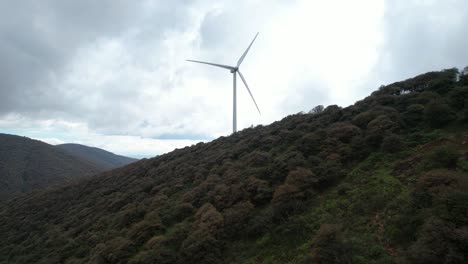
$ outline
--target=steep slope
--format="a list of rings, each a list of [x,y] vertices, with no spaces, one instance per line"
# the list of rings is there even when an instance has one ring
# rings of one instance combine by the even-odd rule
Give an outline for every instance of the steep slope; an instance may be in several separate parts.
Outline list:
[[[137,159],[135,159],[123,156],[117,155],[108,151],[94,147],[89,147],[84,145],[76,144],[62,144],[55,146],[69,153],[82,159],[96,164],[97,166],[107,170],[117,168],[131,163],[137,161]]]
[[[51,145],[24,137],[5,134],[0,134],[0,199],[11,195],[15,193],[26,192],[36,188],[46,187],[55,184],[73,181],[80,177],[86,177],[104,171],[94,164],[77,158]]]
[[[401,82],[382,87],[370,96],[346,108],[331,106],[313,113],[292,115],[270,125],[246,129],[236,134],[177,150],[155,158],[142,160],[79,183],[18,197],[0,205],[0,263],[300,263],[466,263],[468,251],[468,89],[466,80],[454,83],[454,70],[432,72]]]

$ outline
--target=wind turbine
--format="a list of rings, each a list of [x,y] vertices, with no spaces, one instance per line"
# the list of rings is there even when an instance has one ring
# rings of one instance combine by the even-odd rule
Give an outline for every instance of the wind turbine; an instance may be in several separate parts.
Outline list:
[[[230,70],[230,71],[233,75],[233,133],[237,132],[237,110],[236,81],[236,77],[237,73],[238,73],[240,77],[251,97],[259,113],[260,114],[261,114],[258,106],[255,100],[243,75],[240,71],[239,68],[241,64],[246,56],[253,43],[257,37],[259,33],[257,33],[252,41],[245,51],[239,59],[236,66],[231,66],[225,65],[206,62],[193,60],[186,60],[192,62],[205,64],[222,68]]]

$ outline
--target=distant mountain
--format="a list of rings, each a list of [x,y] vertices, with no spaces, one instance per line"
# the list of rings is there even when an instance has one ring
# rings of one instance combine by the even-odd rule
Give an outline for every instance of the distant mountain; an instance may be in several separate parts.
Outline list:
[[[252,127],[207,143],[200,143],[149,159],[144,159],[118,169],[108,171],[75,184],[39,191],[0,203],[0,263],[126,263],[133,264],[156,263],[176,264],[195,263],[298,263],[468,263],[468,75],[456,80],[454,69],[424,74],[408,80],[383,86],[369,96],[345,108],[334,105],[325,108],[315,107],[311,112],[292,115],[266,126]]]
[[[106,170],[124,166],[137,161],[137,159],[121,156],[99,148],[76,144],[68,143],[70,144],[64,144],[55,146],[69,153],[82,159],[90,162],[95,164],[100,167]]]
[[[67,182],[71,182],[79,178],[87,177],[105,170],[96,164],[83,159],[78,158],[61,149],[43,142],[20,136],[4,134],[0,134],[0,199],[11,195],[15,193],[26,192],[34,189]]]

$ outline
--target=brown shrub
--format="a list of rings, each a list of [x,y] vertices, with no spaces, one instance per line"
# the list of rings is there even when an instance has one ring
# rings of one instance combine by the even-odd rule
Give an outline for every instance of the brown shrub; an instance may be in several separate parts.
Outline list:
[[[300,189],[301,190],[305,190],[318,183],[318,178],[317,180],[316,176],[310,169],[306,168],[301,168],[301,167],[291,171],[290,171],[285,181],[285,184],[294,186]]]
[[[344,242],[343,236],[340,225],[330,224],[322,224],[316,234],[313,240],[313,245],[311,255],[312,259],[312,263],[322,264],[345,263],[350,263],[350,260],[348,256],[349,246]]]
[[[236,204],[230,208],[223,211],[224,225],[224,232],[229,236],[236,235],[245,229],[248,222],[250,218],[251,214],[255,207],[250,201],[244,201]]]
[[[293,185],[287,184],[283,184],[278,187],[275,191],[273,195],[272,202],[275,203],[286,202],[292,200],[301,199],[304,197],[304,193],[300,191],[301,190],[297,187]]]
[[[349,143],[353,137],[354,137],[361,134],[361,129],[358,127],[352,124],[344,122],[334,123],[328,130],[329,137],[333,137],[345,143]]]
[[[203,232],[212,234],[216,234],[223,225],[224,221],[222,214],[210,203],[206,203],[200,208],[198,210],[195,215],[195,219],[194,226],[197,229],[203,230]]]
[[[263,180],[258,179],[254,177],[249,177],[247,181],[246,182],[245,188],[248,194],[249,194],[249,198],[253,201],[253,203],[257,205],[261,205],[265,204],[271,200],[272,195],[273,191],[268,182]]]

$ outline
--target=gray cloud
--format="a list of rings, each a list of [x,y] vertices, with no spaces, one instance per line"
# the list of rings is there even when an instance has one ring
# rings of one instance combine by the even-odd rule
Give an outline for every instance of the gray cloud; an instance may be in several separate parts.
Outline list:
[[[260,35],[242,69],[262,110],[261,118],[251,114],[256,110],[241,83],[239,89],[239,124],[267,123],[292,113],[309,110],[317,104],[350,103],[366,95],[381,84],[397,81],[426,71],[468,64],[466,28],[468,24],[468,7],[463,0],[433,1],[399,0],[386,1],[381,27],[376,26],[383,38],[380,46],[375,47],[376,59],[373,69],[354,70],[352,65],[367,65],[372,59],[366,44],[375,40],[366,38],[374,30],[358,31],[368,25],[367,20],[353,24],[361,15],[349,15],[336,7],[341,1],[332,2],[292,1],[218,1],[213,0],[145,1],[104,0],[100,1],[48,0],[41,1],[26,0],[22,1],[0,1],[0,122],[15,113],[27,120],[54,120],[79,124],[84,131],[109,135],[131,135],[163,139],[200,139],[211,138],[230,130],[231,102],[231,78],[228,72],[186,63],[185,59],[191,58],[231,64],[235,63],[255,33],[260,30]],[[375,1],[360,1],[347,7],[355,7],[371,22],[374,18],[368,15],[379,10],[364,10],[369,6],[375,7]],[[324,14],[321,8],[326,11],[333,10],[334,14]],[[14,118],[9,117],[8,124],[12,126]],[[362,55],[364,63],[355,60]]]
[[[384,84],[401,80],[421,73],[455,67],[461,68],[468,65],[468,38],[466,33],[468,25],[468,6],[464,0],[435,1],[396,0],[394,1],[386,1],[383,25],[384,42],[380,54],[380,58],[374,71],[374,82],[379,81]],[[375,85],[369,89],[376,89]]]
[[[66,111],[67,102],[63,102],[63,98],[53,83],[55,79],[61,76],[66,65],[72,57],[81,46],[94,41],[98,38],[109,37],[120,34],[137,16],[138,8],[132,5],[127,1],[114,1],[110,0],[100,1],[73,1],[69,0],[61,1],[38,1],[0,1],[0,55],[1,59],[0,64],[0,113],[5,114],[11,112],[26,113],[30,114],[48,110],[57,111]]]

